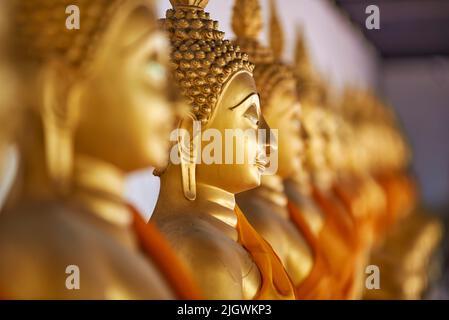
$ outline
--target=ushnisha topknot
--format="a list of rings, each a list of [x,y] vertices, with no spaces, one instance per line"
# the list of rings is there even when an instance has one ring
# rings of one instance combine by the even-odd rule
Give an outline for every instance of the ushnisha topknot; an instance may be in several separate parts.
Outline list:
[[[254,66],[249,60],[248,55],[240,51],[239,47],[224,39],[224,33],[218,30],[218,22],[210,19],[210,15],[203,10],[209,1],[179,0],[170,0],[174,8],[167,10],[165,19],[161,19],[161,23],[164,29],[168,31],[172,46],[171,60],[174,71],[174,76],[177,81],[182,94],[190,104],[194,116],[204,124],[210,119],[224,85],[229,78],[238,71],[247,71],[252,74]]]
[[[261,44],[258,39],[263,25],[261,8],[258,0],[236,0],[234,5],[232,23],[233,30],[237,37],[233,42],[249,54],[250,61],[256,65],[254,72],[254,76],[262,101],[262,107],[266,106],[275,89],[280,88],[279,83],[286,81],[296,81],[293,70],[285,64],[280,61],[280,55],[276,57],[272,49]],[[283,47],[282,40],[282,35],[277,34],[279,40],[271,42],[276,44],[277,51]],[[271,20],[277,22],[276,18],[274,15]],[[277,33],[281,32],[281,28],[277,28]]]
[[[147,7],[149,14],[154,15],[153,0],[30,0],[12,1],[12,18],[15,32],[15,49],[21,58],[34,61],[44,61],[49,59],[58,58],[70,65],[77,66],[84,64],[92,58],[94,52],[98,47],[100,39],[112,20],[111,16],[121,12],[129,12],[140,7]],[[65,9],[73,5],[79,7],[80,17],[80,28],[71,30],[66,27],[66,20],[68,16]]]

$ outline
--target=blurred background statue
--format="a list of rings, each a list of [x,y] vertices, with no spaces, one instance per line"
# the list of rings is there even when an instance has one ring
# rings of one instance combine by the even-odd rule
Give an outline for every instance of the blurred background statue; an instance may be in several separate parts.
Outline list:
[[[296,288],[300,288],[301,284],[310,273],[313,263],[313,254],[302,233],[301,229],[290,219],[287,204],[287,198],[284,192],[283,180],[293,176],[299,174],[302,148],[301,126],[300,117],[301,107],[296,89],[297,84],[293,69],[280,61],[283,50],[282,33],[273,2],[270,26],[277,41],[273,41],[271,49],[263,46],[259,41],[260,34],[263,25],[262,20],[261,8],[258,0],[235,1],[232,21],[234,32],[237,36],[235,44],[249,54],[249,60],[255,64],[254,76],[261,99],[262,112],[270,128],[278,130],[278,147],[279,153],[277,174],[263,176],[261,187],[240,194],[236,197],[238,204],[250,222],[255,228],[271,245],[281,260]]]
[[[337,195],[333,191],[341,164],[341,152],[336,128],[339,120],[335,112],[330,109],[331,100],[326,83],[317,74],[313,68],[308,54],[301,30],[297,34],[297,41],[295,59],[295,72],[297,79],[297,89],[302,106],[304,152],[301,169],[293,176],[285,181],[286,193],[288,197],[290,214],[292,218],[302,229],[308,240],[309,245],[313,248],[314,264],[312,271],[302,284],[300,298],[307,299],[356,299],[361,295],[360,280],[361,266],[359,261],[362,250],[358,243],[356,226],[349,212]]]
[[[423,205],[415,180],[410,172],[411,152],[397,119],[389,107],[384,104],[381,100],[371,93],[363,93],[359,112],[363,115],[356,121],[362,126],[370,129],[362,131],[362,139],[368,150],[368,158],[370,162],[370,168],[386,196],[386,207],[378,218],[375,225],[376,237],[370,263],[379,266],[382,273],[382,283],[381,290],[366,290],[364,298],[369,299],[419,299],[423,298],[428,288],[438,276],[439,270],[438,266],[442,262],[437,260],[436,251],[442,239],[443,229],[442,222],[428,211]]]
[[[142,229],[145,224],[123,198],[123,181],[126,173],[149,166],[162,166],[167,162],[168,136],[175,119],[175,110],[170,102],[171,90],[167,73],[168,42],[157,28],[151,1],[139,0],[114,1],[106,0],[90,1],[38,0],[34,1],[13,1],[14,43],[15,62],[21,76],[19,92],[24,113],[17,141],[21,158],[18,178],[12,194],[0,219],[0,293],[3,298],[20,299],[46,298],[59,299],[72,298],[123,299],[132,298],[159,299],[195,297],[194,285],[168,245],[154,227]],[[70,5],[76,5],[81,15],[81,29],[72,31],[66,28],[66,8]],[[73,288],[67,285],[70,270],[77,270],[82,281]]]

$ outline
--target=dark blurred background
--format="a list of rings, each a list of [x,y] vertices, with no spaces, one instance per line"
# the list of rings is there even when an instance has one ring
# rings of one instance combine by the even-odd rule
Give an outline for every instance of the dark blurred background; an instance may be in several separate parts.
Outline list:
[[[392,104],[399,115],[414,152],[413,168],[420,182],[424,204],[446,221],[447,231],[449,216],[449,45],[449,0],[379,0],[375,1],[353,0],[335,0],[337,6],[348,15],[354,24],[360,28],[368,40],[373,43],[380,55],[378,89]],[[447,233],[441,249],[437,254],[437,261],[443,262],[442,277],[428,292],[427,298],[440,299],[449,299],[449,255]],[[381,10],[381,30],[366,30],[365,25],[366,15],[363,10],[370,4],[376,4]]]
[[[338,7],[349,15],[354,24],[358,26],[368,40],[374,44],[380,55],[380,69],[378,87],[381,93],[385,95],[397,111],[414,150],[414,169],[421,183],[422,191],[426,203],[441,214],[448,214],[449,190],[449,25],[449,0],[335,0]],[[381,17],[381,30],[368,30],[365,26],[366,15],[365,8],[373,4],[379,6]]]

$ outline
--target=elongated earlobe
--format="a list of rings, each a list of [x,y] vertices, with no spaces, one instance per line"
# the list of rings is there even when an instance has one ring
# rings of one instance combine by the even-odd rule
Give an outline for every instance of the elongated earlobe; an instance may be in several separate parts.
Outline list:
[[[197,142],[198,134],[194,128],[195,120],[194,115],[188,115],[181,123],[180,129],[181,133],[178,137],[178,148],[180,155],[180,159],[182,180],[182,184],[184,195],[188,200],[193,201],[196,199],[196,163],[198,142]]]
[[[74,155],[73,146],[73,137],[77,116],[76,105],[69,97],[70,80],[67,79],[67,72],[64,72],[63,66],[57,64],[53,64],[46,67],[43,73],[43,101],[41,114],[44,132],[45,154],[48,173],[50,179],[54,185],[56,191],[60,194],[67,194],[70,188],[70,183],[73,167],[73,159]]]

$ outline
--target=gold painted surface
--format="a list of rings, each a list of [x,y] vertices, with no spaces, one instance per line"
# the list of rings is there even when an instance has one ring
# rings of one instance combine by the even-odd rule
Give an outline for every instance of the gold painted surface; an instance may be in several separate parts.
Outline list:
[[[19,177],[7,207],[0,217],[0,295],[5,298],[28,299],[161,299],[175,298],[173,292],[151,259],[138,250],[136,236],[131,226],[132,215],[123,197],[125,174],[145,167],[164,165],[167,160],[168,136],[175,118],[174,108],[170,105],[170,90],[167,70],[168,42],[156,26],[151,1],[93,1],[40,0],[16,2],[15,10],[11,16],[15,24],[15,62],[20,75],[19,90],[25,108],[23,121],[17,141],[21,156]],[[77,31],[65,29],[65,7],[74,4],[79,5],[81,14],[89,12],[81,17],[83,27]],[[80,290],[67,290],[66,285],[66,268],[69,264],[80,267]]]
[[[255,0],[235,1],[234,7],[233,28],[238,38],[233,42],[249,53],[249,58],[255,65],[254,75],[257,87],[261,95],[262,110],[264,117],[271,128],[278,130],[278,170],[275,176],[263,176],[261,187],[237,195],[237,202],[253,226],[272,246],[284,265],[295,286],[300,284],[309,273],[313,264],[313,259],[311,251],[301,233],[290,220],[287,207],[287,199],[285,195],[282,180],[295,175],[300,168],[300,160],[303,144],[300,134],[301,126],[300,116],[301,106],[296,90],[296,82],[292,69],[280,61],[283,48],[281,29],[275,10],[275,4],[271,2],[272,12],[270,28],[272,35],[276,37],[276,41],[272,41],[274,48],[267,48],[261,45],[258,40],[262,25],[262,19],[259,1]]]
[[[256,135],[243,140],[239,139],[233,145],[233,155],[239,149],[244,151],[246,160],[241,163],[224,164],[225,154],[222,154],[222,163],[207,164],[203,162],[195,164],[191,161],[195,146],[190,144],[190,151],[180,165],[170,164],[161,176],[161,192],[153,217],[160,228],[193,271],[206,297],[210,299],[243,299],[264,298],[263,294],[269,285],[274,290],[279,290],[268,279],[258,267],[250,252],[243,247],[235,210],[235,194],[260,186],[261,174],[267,164],[265,160],[270,151],[270,146],[255,139]],[[221,146],[225,145],[225,130],[237,129],[255,131],[261,129],[268,129],[261,114],[258,92],[252,73],[254,67],[248,60],[248,56],[228,40],[224,40],[224,34],[218,30],[218,23],[211,20],[209,14],[199,7],[186,7],[182,2],[172,1],[174,8],[167,11],[166,18],[161,21],[170,34],[173,47],[172,59],[175,68],[174,75],[181,88],[182,93],[190,103],[190,117],[182,121],[180,127],[192,131],[192,120],[200,120],[202,132],[208,129],[217,130],[223,140]],[[255,159],[248,159],[245,155],[253,155]],[[202,142],[202,147],[206,147],[206,142]],[[278,277],[274,272],[270,277]]]

